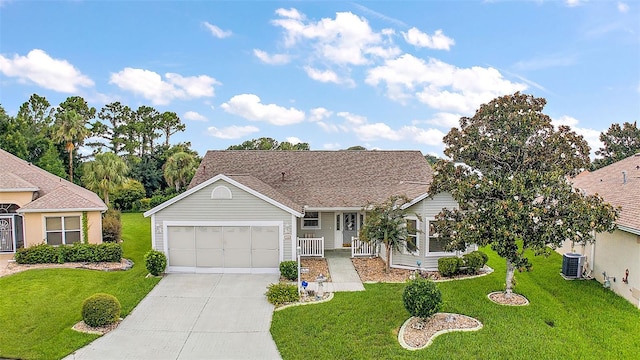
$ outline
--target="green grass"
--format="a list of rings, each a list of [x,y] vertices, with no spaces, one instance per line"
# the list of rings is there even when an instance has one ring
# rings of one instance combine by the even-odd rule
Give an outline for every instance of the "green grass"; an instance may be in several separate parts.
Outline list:
[[[561,256],[555,253],[547,258],[534,258],[532,272],[516,273],[517,283],[516,292],[526,296],[531,302],[530,306],[512,307],[497,305],[487,299],[487,293],[504,289],[505,263],[493,253],[485,250],[490,256],[489,265],[496,270],[493,274],[479,278],[438,284],[443,294],[444,306],[443,311],[464,314],[479,319],[485,326],[478,332],[457,332],[441,335],[428,348],[413,352],[401,348],[397,340],[397,332],[402,324],[409,316],[402,303],[403,284],[365,284],[366,292],[337,293],[332,301],[322,304],[290,308],[274,313],[271,332],[284,359],[419,359],[554,359],[558,358],[579,359],[636,359],[640,350],[640,312],[624,299],[605,289],[597,281],[565,281],[560,277]]]
[[[128,271],[108,272],[78,269],[47,269],[31,270],[0,278],[0,358],[43,359],[54,359],[61,358],[94,340],[98,336],[79,333],[70,328],[82,319],[81,308],[83,300],[95,293],[104,292],[116,296],[122,305],[122,316],[126,316],[158,282],[158,278],[145,278],[147,272],[144,265],[143,256],[151,248],[150,233],[150,220],[137,213],[122,214],[124,257],[134,261],[134,267]]]

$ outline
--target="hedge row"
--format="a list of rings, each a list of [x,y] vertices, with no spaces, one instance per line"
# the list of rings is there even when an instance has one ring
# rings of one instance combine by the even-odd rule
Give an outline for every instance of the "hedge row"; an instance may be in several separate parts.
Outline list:
[[[488,256],[484,253],[479,251],[473,251],[473,252],[466,254],[461,258],[455,257],[445,257],[438,259],[438,270],[442,276],[448,277],[456,275],[464,271],[469,274],[477,274],[480,269],[485,265],[488,260]]]
[[[120,262],[122,258],[122,248],[120,244],[114,243],[92,244],[85,244],[78,243],[71,245],[65,245],[55,246],[44,244],[18,249],[15,255],[16,263],[23,264],[54,263],[77,262]]]

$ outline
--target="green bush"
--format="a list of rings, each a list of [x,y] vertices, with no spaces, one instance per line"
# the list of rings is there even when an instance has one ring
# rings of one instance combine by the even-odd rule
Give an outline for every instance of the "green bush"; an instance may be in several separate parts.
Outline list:
[[[434,282],[418,277],[408,283],[403,292],[403,302],[406,310],[413,316],[425,319],[431,316],[439,311],[442,305],[442,296],[440,291]]]
[[[476,253],[480,255],[481,256],[483,260],[482,265],[483,266],[487,263],[489,258],[487,254],[481,251],[476,250],[471,253]]]
[[[120,242],[121,238],[122,227],[120,219],[120,211],[109,209],[105,214],[102,220],[102,233],[104,242]]]
[[[151,209],[151,199],[149,198],[143,198],[133,204],[132,211],[146,211],[150,209]]]
[[[279,267],[280,273],[282,276],[289,280],[297,280],[298,274],[297,262],[295,261],[285,261],[281,262]]]
[[[480,269],[484,266],[484,259],[480,253],[474,250],[473,252],[463,255],[463,263],[466,268],[467,273],[472,274],[477,274]]]
[[[267,298],[270,304],[279,305],[295,302],[299,300],[299,295],[298,290],[296,285],[282,283],[269,284],[266,294]]]
[[[129,211],[133,209],[135,203],[141,199],[145,198],[146,194],[144,186],[141,182],[133,179],[128,179],[120,189],[116,190],[111,198],[112,202],[116,208],[122,211]]]
[[[463,261],[457,257],[445,257],[438,259],[438,270],[443,277],[449,277],[458,274]]]
[[[92,327],[98,327],[112,324],[118,321],[121,310],[121,306],[117,298],[109,294],[97,293],[84,300],[82,308],[82,316],[85,323]]]
[[[60,262],[59,261],[59,257],[57,249],[53,246],[45,244],[38,244],[40,245],[33,246],[26,248],[22,248],[18,249],[14,257],[17,263],[22,264],[56,263]]]
[[[155,250],[150,250],[144,255],[144,259],[146,268],[152,275],[157,276],[161,275],[166,269],[167,261],[166,255],[162,252]]]

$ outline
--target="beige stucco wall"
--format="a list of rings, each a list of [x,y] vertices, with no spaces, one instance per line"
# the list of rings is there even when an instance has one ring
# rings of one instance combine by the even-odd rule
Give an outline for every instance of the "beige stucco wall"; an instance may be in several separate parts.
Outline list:
[[[32,201],[33,196],[33,192],[0,192],[0,203],[9,204],[15,204],[21,207]]]
[[[629,301],[636,306],[640,307],[640,236],[620,230],[617,230],[612,233],[600,233],[596,234],[596,241],[594,245],[589,244],[585,246],[577,245],[573,248],[574,252],[585,255],[589,264],[593,269],[592,276],[600,282],[604,282],[603,272],[606,272],[608,277],[615,277],[616,281],[611,281],[611,289],[615,292]],[[562,247],[555,250],[562,254],[571,251],[571,243],[565,243]],[[627,269],[629,270],[628,283],[624,283],[622,280]]]
[[[25,247],[27,247],[43,243],[45,240],[45,231],[44,222],[46,217],[61,216],[82,216],[82,212],[54,212],[50,213],[25,213],[23,217],[25,230]],[[95,244],[102,243],[102,217],[100,211],[94,211],[90,212],[87,212],[88,228],[88,242]]]

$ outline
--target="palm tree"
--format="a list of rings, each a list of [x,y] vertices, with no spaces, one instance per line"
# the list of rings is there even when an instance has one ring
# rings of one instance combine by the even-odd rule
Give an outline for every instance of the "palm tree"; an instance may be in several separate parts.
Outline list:
[[[195,173],[197,163],[195,158],[192,154],[184,152],[178,152],[168,158],[164,166],[164,177],[168,184],[175,187],[177,192],[189,182]]]
[[[69,155],[69,181],[73,182],[73,152],[76,147],[76,144],[82,144],[84,140],[89,134],[89,130],[86,126],[87,121],[79,114],[74,110],[69,110],[57,114],[54,124],[54,128],[52,136],[55,141],[65,144],[65,148]]]
[[[86,188],[100,194],[108,207],[109,205],[109,193],[113,191],[124,184],[127,179],[126,175],[129,170],[128,166],[122,159],[112,152],[100,154],[95,155],[95,160],[85,164],[85,168],[84,175],[82,179]]]

